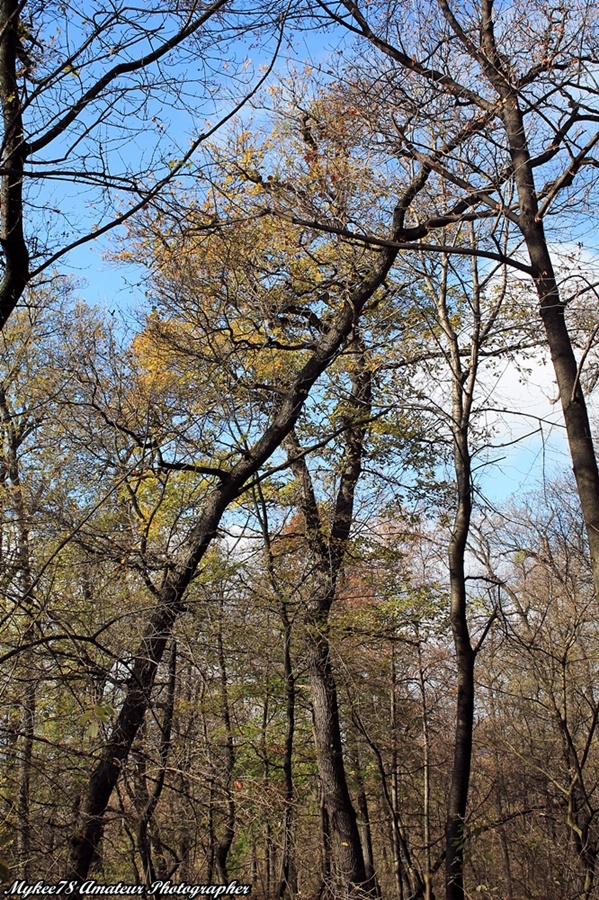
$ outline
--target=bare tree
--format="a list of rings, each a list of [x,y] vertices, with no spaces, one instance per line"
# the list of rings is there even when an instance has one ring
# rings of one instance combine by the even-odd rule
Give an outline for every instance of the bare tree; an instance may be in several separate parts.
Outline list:
[[[111,4],[61,3],[54,0],[2,0],[0,7],[0,101],[3,123],[0,165],[2,279],[0,283],[0,328],[4,325],[30,280],[51,268],[72,249],[97,238],[127,220],[158,195],[175,178],[185,172],[204,140],[240,109],[266,77],[241,66],[233,82],[226,77],[232,66],[231,42],[261,31],[267,46],[270,33],[281,35],[284,13],[276,2],[253,8],[225,0],[143,4]],[[276,42],[268,51],[273,62],[276,55]],[[199,115],[207,120],[201,129],[196,124]],[[235,90],[222,91],[225,81]]]

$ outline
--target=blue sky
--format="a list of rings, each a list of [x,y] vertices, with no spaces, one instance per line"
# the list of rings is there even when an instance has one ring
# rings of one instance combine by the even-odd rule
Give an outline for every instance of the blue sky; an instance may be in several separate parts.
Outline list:
[[[568,456],[562,428],[559,403],[553,403],[553,378],[551,368],[538,362],[530,378],[521,383],[516,372],[505,370],[502,392],[506,394],[506,405],[516,406],[521,413],[528,412],[530,417],[509,415],[497,417],[497,448],[488,453],[486,462],[497,461],[485,468],[483,477],[485,493],[497,501],[552,472],[556,469],[568,465]],[[88,303],[128,315],[144,307],[146,268],[130,262],[122,267],[106,257],[115,249],[119,231],[75,249],[60,262],[61,269],[75,275],[80,281],[79,293]],[[155,99],[149,112],[157,130],[154,135],[139,133],[130,140],[124,140],[118,153],[109,158],[127,171],[144,153],[151,153],[153,141],[162,135],[172,147],[171,153],[183,152],[190,140],[218,116],[220,102],[227,108],[227,100],[217,101],[208,93],[198,104],[195,115],[170,105],[164,107]],[[337,53],[343,50],[343,38],[334,31],[330,33],[296,33],[281,49],[278,67],[311,65],[317,67],[325,63],[329,46]],[[62,199],[60,183],[52,182],[52,204],[58,208],[69,207],[69,217],[82,228],[93,224],[98,214],[93,192],[87,189],[75,194],[72,184],[65,183]],[[269,59],[269,48],[262,45],[253,48],[240,41],[235,52],[246,73],[253,73],[254,81],[259,75],[259,68]],[[228,70],[223,67],[220,73],[214,72],[215,83],[220,82],[227,91]],[[544,421],[542,431],[535,422],[535,417]]]
[[[116,111],[116,122],[105,135],[106,142],[115,141],[115,148],[107,156],[110,174],[134,172],[144,158],[156,157],[156,147],[168,158],[176,158],[185,152],[192,140],[218,122],[219,116],[226,115],[243,94],[243,86],[231,89],[231,78],[237,66],[248,85],[255,85],[272,59],[277,35],[271,32],[267,39],[259,42],[239,40],[231,46],[227,55],[213,63],[209,90],[202,92],[193,88],[194,75],[189,73],[189,61],[180,63],[180,84],[189,82],[192,86],[186,98],[190,108],[178,108],[171,98],[150,97],[151,107],[144,113],[151,128],[127,134],[127,118]],[[58,262],[59,271],[77,276],[80,294],[88,303],[128,313],[144,304],[146,269],[130,262],[123,267],[110,260],[110,255],[117,251],[119,238],[123,236],[122,226],[73,250]],[[30,210],[26,225],[30,233],[51,234],[56,228],[59,214],[66,214],[62,243],[67,244],[104,222],[101,191],[84,184],[78,186],[69,179],[63,181],[54,179],[33,182],[38,213]],[[277,71],[284,71],[293,66],[320,66],[332,46],[338,51],[347,35],[311,32],[294,32],[280,46],[275,68],[267,83],[275,79]],[[92,67],[85,82],[85,68],[66,79],[67,91],[82,91],[90,84],[91,74],[98,71]],[[83,144],[81,170],[94,167],[95,139],[92,135],[88,157]],[[60,137],[46,154],[48,159],[56,160],[68,145]],[[73,43],[81,38],[77,16],[71,15],[69,40]],[[89,0],[82,0],[77,6],[78,10],[91,16],[97,10]],[[216,131],[212,140],[219,140],[224,131]],[[253,115],[249,105],[240,115]],[[123,193],[123,203],[130,199]],[[112,66],[111,58],[104,67]]]

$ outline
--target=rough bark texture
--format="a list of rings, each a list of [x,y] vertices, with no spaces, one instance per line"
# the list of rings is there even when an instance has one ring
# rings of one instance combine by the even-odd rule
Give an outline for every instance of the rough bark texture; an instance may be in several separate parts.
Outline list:
[[[340,885],[343,892],[351,891],[353,887],[365,887],[366,873],[356,815],[349,792],[343,759],[336,687],[331,665],[328,642],[325,636],[326,623],[321,616],[312,615],[306,625],[310,631],[310,649],[308,663],[309,679],[317,756],[318,773],[328,820],[333,864],[332,880],[333,884],[327,887],[335,891]]]

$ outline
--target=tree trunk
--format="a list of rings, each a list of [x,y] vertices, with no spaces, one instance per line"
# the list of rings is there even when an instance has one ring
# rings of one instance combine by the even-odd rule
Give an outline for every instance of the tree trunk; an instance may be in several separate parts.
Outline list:
[[[260,752],[263,763],[263,796],[268,797],[270,785],[270,762],[267,749],[267,733],[269,709],[269,690],[270,672],[268,668],[265,674],[267,688],[264,702],[261,727]],[[265,810],[265,840],[264,847],[265,875],[263,889],[266,897],[270,897],[275,868],[273,864],[273,846],[272,829],[269,812]]]
[[[268,517],[268,508],[260,482],[255,486],[254,499],[256,512],[263,536],[266,565],[272,590],[278,598],[279,606],[279,614],[283,628],[283,664],[285,691],[286,725],[283,764],[284,786],[284,811],[281,868],[275,896],[279,900],[297,893],[297,880],[292,852],[294,813],[293,751],[294,747],[296,691],[291,652],[292,622],[289,613],[287,598],[282,591],[275,567]]]
[[[293,673],[291,654],[291,622],[288,615],[285,603],[281,602],[281,616],[284,632],[284,670],[286,701],[286,727],[283,764],[285,809],[283,824],[283,845],[281,869],[281,874],[276,894],[277,900],[281,900],[285,896],[291,896],[296,893],[297,889],[294,876],[294,869],[292,856],[294,791],[293,776],[293,748],[295,729],[295,677]]]
[[[352,886],[365,886],[366,874],[356,816],[348,788],[343,759],[336,687],[330,661],[329,644],[326,635],[327,613],[312,613],[307,621],[310,646],[308,660],[308,674],[312,705],[319,780],[327,813],[330,832],[331,851],[334,867],[332,878],[334,883],[338,881],[344,891],[351,891]]]
[[[458,335],[453,327],[448,306],[448,259],[442,257],[440,282],[435,293],[438,318],[447,343],[446,356],[452,376],[452,400],[450,424],[452,436],[457,505],[448,547],[448,557],[450,588],[450,619],[456,658],[457,682],[457,703],[453,766],[451,776],[445,832],[446,866],[446,900],[464,900],[464,872],[465,820],[470,779],[474,714],[474,674],[475,652],[472,648],[467,617],[467,598],[465,574],[465,555],[472,513],[472,479],[469,434],[473,395],[476,382],[479,350],[485,333],[481,333],[480,300],[476,264],[473,260],[474,281],[471,302],[474,318],[467,369],[463,366]]]
[[[355,773],[355,777],[358,788],[357,804],[361,820],[358,825],[361,837],[365,867],[366,881],[375,884],[376,891],[376,895],[380,896],[379,884],[375,882],[375,875],[371,825],[368,804],[360,763],[358,748],[356,746],[351,752],[351,763]]]
[[[482,34],[482,40],[488,61],[487,76],[502,99],[502,118],[506,133],[519,205],[518,224],[526,244],[538,297],[540,312],[559,390],[572,464],[588,539],[595,589],[599,597],[599,473],[584,395],[581,387],[575,355],[565,319],[565,306],[561,298],[539,208],[524,119],[517,90],[512,87],[510,80],[503,71],[501,60],[496,48],[490,2],[486,3]]]
[[[463,900],[464,894],[463,870],[465,837],[464,828],[470,777],[474,712],[474,668],[475,654],[471,644],[467,616],[467,603],[464,561],[466,542],[469,530],[471,509],[470,458],[467,443],[466,433],[456,438],[455,453],[455,463],[459,500],[449,546],[450,587],[451,603],[450,618],[456,656],[458,694],[453,768],[451,777],[446,830],[446,900]]]
[[[321,883],[318,895],[318,900],[327,896],[328,891],[331,881],[332,866],[331,861],[330,830],[327,808],[325,803],[321,784],[319,798],[320,828],[321,874]]]
[[[328,616],[336,594],[337,580],[347,546],[352,525],[355,490],[361,471],[366,424],[347,418],[344,460],[330,536],[326,537],[307,465],[294,434],[287,439],[286,447],[300,492],[300,501],[305,522],[306,537],[314,558],[314,583],[307,604],[305,623],[308,647],[307,666],[312,705],[318,773],[330,834],[333,890],[338,890],[345,895],[353,893],[355,889],[371,892],[374,888],[374,878],[367,879],[356,815],[349,792],[344,765],[336,685],[331,663],[328,636]],[[350,402],[352,413],[358,417],[368,416],[371,408],[371,379],[361,341],[355,332],[350,347],[354,354]]]
[[[418,625],[416,625],[416,638],[418,665],[418,672],[421,702],[421,711],[423,735],[423,833],[425,852],[425,862],[423,874],[424,886],[424,900],[433,900],[431,854],[430,819],[430,743],[429,720],[426,686],[425,670],[422,658],[422,643]]]
[[[162,792],[170,748],[176,683],[176,665],[177,653],[176,644],[173,640],[170,654],[168,692],[163,722],[161,728],[160,757],[160,769],[152,793],[140,814],[137,827],[137,841],[146,882],[150,885],[156,878],[156,872],[152,857],[152,844],[148,831]],[[160,872],[161,877],[166,877],[165,872]]]
[[[221,714],[225,733],[225,745],[224,766],[222,775],[226,795],[224,832],[222,838],[216,844],[214,856],[217,873],[223,884],[228,883],[229,879],[227,867],[227,860],[234,837],[235,829],[236,809],[231,785],[235,760],[235,754],[229,704],[227,675],[222,636],[222,607],[218,625],[217,644],[220,675]]]
[[[19,34],[20,16],[23,4],[17,0],[0,0],[0,100],[2,111],[4,131],[0,161],[1,172],[0,177],[0,244],[4,257],[4,270],[0,285],[0,329],[3,327],[20,298],[29,278],[29,256],[23,230],[23,172],[28,148],[25,140],[19,87],[16,74],[21,46],[21,39]]]

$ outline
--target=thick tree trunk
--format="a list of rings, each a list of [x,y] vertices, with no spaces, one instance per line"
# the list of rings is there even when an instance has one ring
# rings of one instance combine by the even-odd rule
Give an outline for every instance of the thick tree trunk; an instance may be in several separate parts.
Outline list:
[[[17,0],[0,0],[0,102],[2,110],[4,132],[0,160],[0,244],[4,257],[4,270],[0,285],[0,329],[3,327],[20,298],[29,278],[29,255],[23,232],[23,172],[28,150],[24,135],[20,93],[16,74],[21,48],[21,39],[19,34],[21,3]]]
[[[125,699],[109,740],[99,762],[91,776],[79,806],[79,824],[71,839],[72,846],[70,867],[67,876],[69,880],[84,880],[97,853],[103,830],[103,815],[110,797],[129,752],[132,743],[143,721],[145,713],[149,706],[157,668],[161,660],[175,620],[181,608],[174,603],[157,607],[146,630],[140,650],[133,662],[131,674],[127,684]]]
[[[541,315],[558,386],[571,459],[587,535],[594,582],[595,592],[599,597],[599,473],[586,404],[578,374],[578,367],[565,318],[565,307],[559,296],[559,291],[545,240],[542,223],[535,223],[533,227],[523,231],[533,267],[536,273],[535,282],[539,298]]]
[[[491,1],[485,0],[483,17],[482,40],[488,61],[487,76],[502,99],[502,118],[506,133],[519,206],[518,224],[526,244],[538,297],[540,312],[559,390],[572,464],[588,539],[595,589],[599,597],[599,472],[584,395],[580,383],[577,362],[565,319],[565,306],[561,298],[539,208],[524,118],[517,90],[512,87],[510,77],[505,73],[495,43]]]
[[[336,687],[330,661],[329,643],[326,636],[327,612],[310,614],[307,624],[310,646],[308,660],[308,674],[312,705],[319,780],[327,813],[330,834],[331,852],[334,868],[332,875],[333,882],[339,882],[343,891],[351,891],[352,886],[365,886],[366,874],[356,815],[349,792],[344,766]]]

